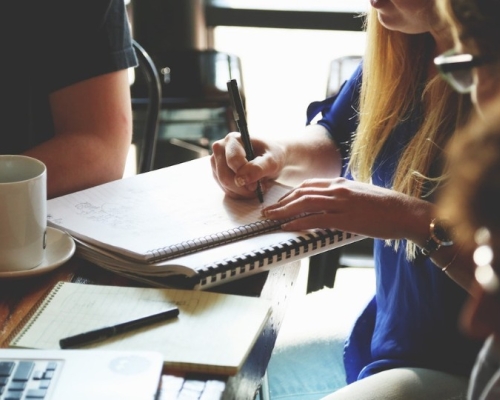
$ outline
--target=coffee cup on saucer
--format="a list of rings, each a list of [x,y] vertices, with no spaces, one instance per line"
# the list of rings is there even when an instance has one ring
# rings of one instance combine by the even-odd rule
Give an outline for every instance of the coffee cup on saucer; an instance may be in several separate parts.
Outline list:
[[[35,268],[41,264],[44,259],[46,244],[47,218],[47,176],[46,167],[43,162],[31,157],[20,155],[0,155],[0,272],[9,272],[29,270]]]

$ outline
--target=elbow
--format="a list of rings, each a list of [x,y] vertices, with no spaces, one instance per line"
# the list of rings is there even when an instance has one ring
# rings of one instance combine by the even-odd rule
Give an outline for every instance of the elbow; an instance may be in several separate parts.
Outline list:
[[[136,162],[133,151],[131,153],[132,135],[132,127],[131,124],[123,127],[121,133],[113,136],[113,140],[107,141],[105,143],[104,151],[99,154],[100,162],[100,171],[98,184],[120,179],[123,177],[128,162]]]

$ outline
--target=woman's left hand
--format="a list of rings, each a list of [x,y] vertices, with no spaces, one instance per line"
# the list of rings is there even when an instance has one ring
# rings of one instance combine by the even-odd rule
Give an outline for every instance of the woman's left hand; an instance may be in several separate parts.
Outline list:
[[[262,214],[267,218],[276,220],[299,217],[282,225],[282,229],[295,231],[318,228],[327,228],[340,230],[383,239],[400,239],[404,238],[421,242],[428,233],[429,222],[432,218],[434,206],[429,202],[411,197],[392,190],[365,183],[348,180],[344,178],[333,179],[314,179],[305,181],[299,186],[292,190],[275,204],[265,208]]]

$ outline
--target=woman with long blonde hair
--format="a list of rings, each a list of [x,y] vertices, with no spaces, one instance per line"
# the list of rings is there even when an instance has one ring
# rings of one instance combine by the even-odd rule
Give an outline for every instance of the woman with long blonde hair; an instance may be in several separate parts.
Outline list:
[[[443,178],[443,149],[457,127],[468,119],[470,103],[440,79],[433,63],[434,57],[452,46],[451,37],[440,22],[433,0],[371,0],[372,8],[367,16],[367,49],[361,66],[343,86],[336,98],[324,101],[321,120],[306,127],[307,134],[293,135],[283,142],[254,137],[253,144],[257,158],[247,162],[238,132],[232,133],[213,145],[212,165],[215,177],[227,195],[239,198],[254,197],[257,179],[265,186],[267,181],[278,178],[302,180],[300,184],[281,200],[263,210],[264,216],[273,219],[296,218],[282,225],[283,230],[299,230],[319,228],[333,228],[375,238],[374,254],[377,292],[356,323],[346,342],[344,357],[347,386],[330,395],[327,399],[456,399],[465,397],[469,373],[480,344],[462,336],[456,322],[472,278],[457,267],[465,262],[447,228],[446,221],[439,220],[433,200]]]

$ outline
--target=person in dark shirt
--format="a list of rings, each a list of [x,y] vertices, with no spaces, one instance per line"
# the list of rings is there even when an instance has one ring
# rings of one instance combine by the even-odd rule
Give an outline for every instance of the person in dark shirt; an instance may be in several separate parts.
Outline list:
[[[44,162],[48,169],[48,198],[82,189],[122,177],[132,134],[132,120],[128,68],[136,66],[137,61],[132,44],[124,0],[28,0],[2,3],[0,27],[4,41],[2,62],[0,68],[0,93],[3,98],[0,138],[0,154],[22,154],[34,157]]]

